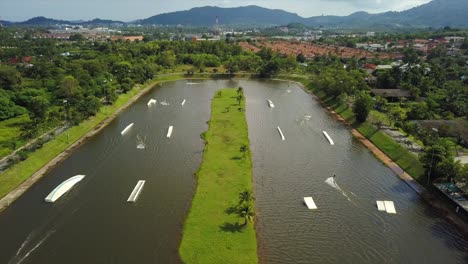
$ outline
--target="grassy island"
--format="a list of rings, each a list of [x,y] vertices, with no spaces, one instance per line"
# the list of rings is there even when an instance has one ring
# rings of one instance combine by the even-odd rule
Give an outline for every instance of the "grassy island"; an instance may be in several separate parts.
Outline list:
[[[245,106],[244,100],[238,101],[238,91],[234,89],[224,89],[217,92],[212,102],[212,111],[208,131],[203,134],[206,143],[201,166],[197,174],[197,187],[190,211],[185,223],[181,245],[179,250],[183,262],[188,264],[197,263],[257,263],[257,250],[255,230],[253,224],[244,225],[243,221],[236,212],[236,207],[239,203],[239,192],[252,189],[252,165],[250,151],[241,146],[249,146],[248,131],[244,112]]]

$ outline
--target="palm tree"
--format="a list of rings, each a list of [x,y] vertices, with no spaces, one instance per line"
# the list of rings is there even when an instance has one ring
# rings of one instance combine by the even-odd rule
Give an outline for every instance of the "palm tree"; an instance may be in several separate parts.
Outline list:
[[[248,203],[253,202],[255,199],[252,192],[248,190],[242,191],[244,192],[239,193],[239,204]]]
[[[245,226],[249,223],[247,222],[253,222],[254,212],[252,205],[248,204],[244,204],[239,208],[238,213],[239,217],[243,218],[244,219],[244,223],[243,226]]]
[[[241,87],[238,87],[237,92],[238,95],[243,95],[244,94],[243,91],[243,87],[239,86]]]
[[[241,103],[244,98],[245,97],[241,94],[239,94],[236,98],[237,101],[240,106]]]
[[[246,156],[246,154],[248,150],[248,146],[246,145],[242,145],[240,148],[240,152],[243,153],[243,158],[247,157]]]

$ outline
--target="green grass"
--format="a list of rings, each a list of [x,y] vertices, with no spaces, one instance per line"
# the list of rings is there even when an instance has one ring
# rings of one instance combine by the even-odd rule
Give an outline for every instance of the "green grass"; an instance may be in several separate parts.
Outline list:
[[[404,147],[395,141],[389,136],[383,132],[378,130],[373,126],[369,123],[365,122],[355,126],[356,129],[373,143],[383,152],[388,156],[396,163],[416,180],[421,183],[425,183],[424,170],[418,158]]]
[[[16,142],[16,149],[26,144],[26,141],[22,140],[20,136],[21,132],[21,125],[29,121],[28,115],[24,115],[2,121],[0,121],[0,159],[7,155],[13,152],[13,142]]]
[[[137,88],[134,88],[126,94],[121,95],[115,103],[111,106],[106,106],[102,107],[96,116],[92,117],[87,120],[83,121],[80,125],[70,128],[68,132],[69,138],[67,141],[67,133],[63,133],[44,145],[44,147],[29,155],[27,159],[13,166],[0,174],[0,198],[3,197],[23,182],[42,167],[62,152],[72,144],[94,128],[102,121],[108,117],[126,103],[141,90]],[[183,78],[180,76],[169,76],[156,79],[149,87],[151,87],[160,82],[177,80]]]
[[[182,241],[179,252],[184,263],[190,264],[197,263],[203,264],[207,263],[258,263],[255,231],[253,225],[249,223],[246,227],[242,227],[243,220],[229,210],[238,203],[238,196],[241,191],[252,189],[252,167],[251,156],[249,150],[244,158],[239,149],[243,145],[249,146],[248,131],[244,113],[238,111],[235,89],[223,89],[221,98],[216,96],[212,102],[211,120],[209,124],[209,129],[204,135],[206,143],[202,163],[197,175],[197,188],[190,212],[185,222]],[[244,101],[240,106],[245,109]],[[227,113],[226,107],[231,108]]]

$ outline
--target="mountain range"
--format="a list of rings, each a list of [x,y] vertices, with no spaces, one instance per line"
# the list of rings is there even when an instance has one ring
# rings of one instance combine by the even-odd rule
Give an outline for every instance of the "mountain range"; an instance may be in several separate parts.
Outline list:
[[[388,28],[411,27],[432,27],[436,28],[446,26],[464,28],[468,28],[468,0],[434,0],[428,3],[400,12],[389,12],[374,14],[363,12],[357,12],[347,16],[320,16],[305,18],[296,14],[276,9],[269,9],[257,6],[250,6],[230,8],[211,7],[211,6],[193,8],[189,10],[160,14],[145,19],[129,22],[96,19],[89,21],[69,21],[57,20],[41,17],[36,17],[26,21],[16,23],[5,21],[0,21],[3,25],[27,25],[46,26],[59,24],[82,25],[140,24],[145,25],[160,25],[213,26],[218,16],[221,25],[277,26],[292,23],[301,23],[308,26],[318,27],[351,28]]]

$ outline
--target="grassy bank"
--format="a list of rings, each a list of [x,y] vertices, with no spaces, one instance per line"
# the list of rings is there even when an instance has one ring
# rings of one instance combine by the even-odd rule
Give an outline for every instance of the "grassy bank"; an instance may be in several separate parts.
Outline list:
[[[83,136],[94,128],[101,122],[107,118],[115,112],[141,91],[139,88],[134,88],[126,94],[122,94],[112,106],[103,106],[95,116],[84,121],[79,125],[71,128],[66,132],[61,134],[54,139],[45,144],[42,148],[30,154],[26,160],[16,164],[7,170],[0,174],[0,198],[3,197],[18,186],[24,181],[58,155]],[[174,75],[157,79],[153,82],[145,87],[146,90],[161,82],[180,79],[183,77]]]
[[[372,142],[376,146],[396,163],[416,180],[423,185],[426,181],[424,174],[424,169],[418,158],[404,147],[399,144],[389,136],[372,125],[368,121],[360,124],[355,121],[355,116],[351,109],[345,105],[340,103],[332,97],[327,97],[324,92],[313,86],[309,80],[301,77],[296,77],[280,76],[281,78],[302,83],[307,89],[313,92],[316,96],[320,98],[323,103],[330,107],[342,117],[364,136]]]
[[[253,225],[249,224],[245,227],[241,226],[242,221],[231,209],[239,202],[239,193],[247,189],[252,190],[252,167],[250,151],[246,151],[245,156],[239,151],[242,145],[249,146],[248,131],[244,112],[237,111],[240,106],[245,110],[244,100],[239,107],[236,100],[236,89],[224,89],[221,96],[216,95],[212,102],[212,108],[211,119],[209,123],[209,129],[204,135],[206,143],[201,166],[197,176],[197,188],[188,217],[185,223],[182,240],[179,252],[184,263],[257,263],[257,251],[255,231]]]
[[[21,132],[21,125],[25,123],[30,121],[29,116],[25,114],[25,115],[20,116],[6,120],[0,121],[0,159],[11,153],[16,149],[26,144],[27,142],[26,140],[22,140],[20,136]],[[16,143],[13,149],[13,142]]]

